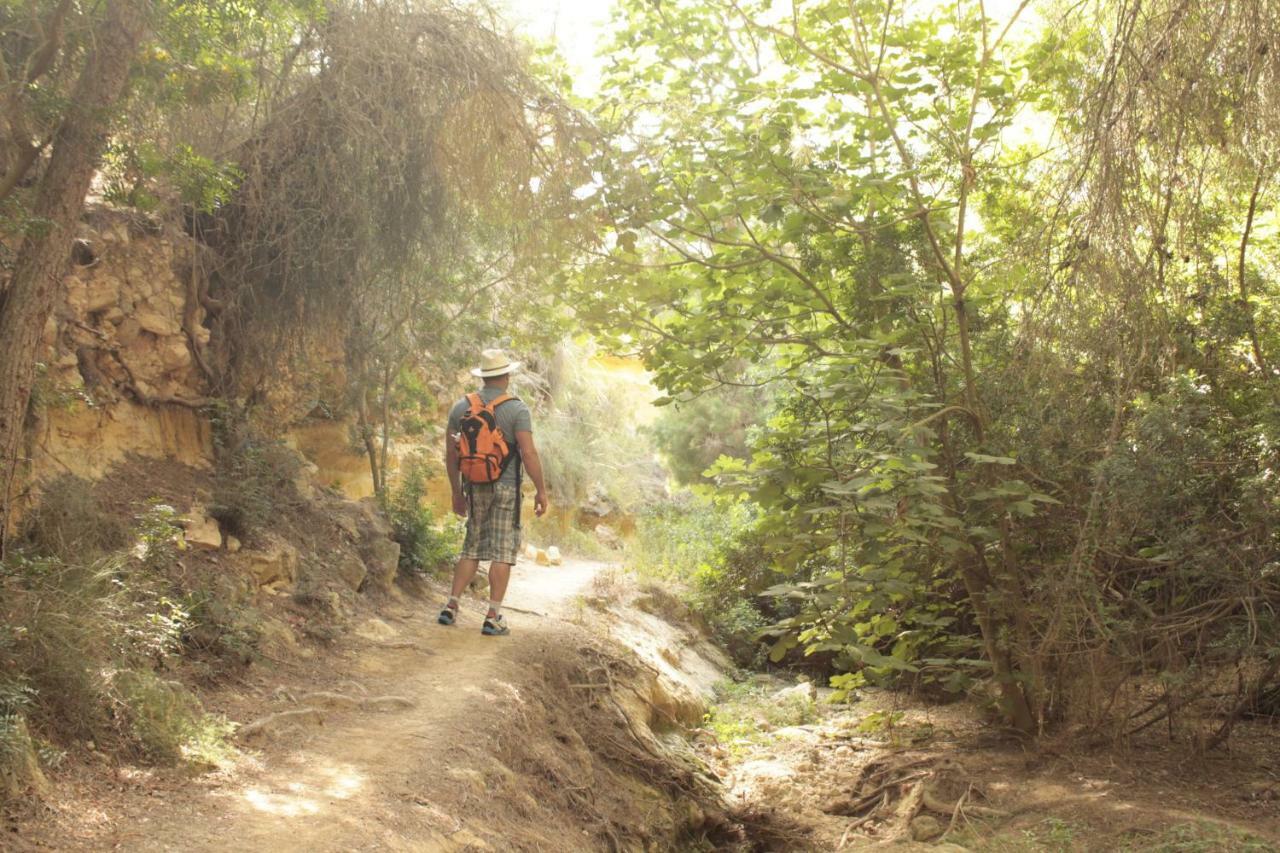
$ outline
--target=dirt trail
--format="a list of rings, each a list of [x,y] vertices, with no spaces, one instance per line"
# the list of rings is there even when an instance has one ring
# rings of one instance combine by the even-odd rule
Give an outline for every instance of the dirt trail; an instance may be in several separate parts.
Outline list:
[[[170,792],[168,800],[125,804],[123,816],[106,835],[87,842],[131,850],[243,850],[268,851],[429,850],[491,849],[479,836],[449,809],[472,798],[484,798],[488,770],[481,760],[505,735],[486,724],[503,716],[494,708],[519,702],[532,673],[518,658],[550,649],[566,635],[576,596],[604,566],[574,559],[555,569],[522,564],[515,573],[507,601],[535,614],[510,612],[513,634],[505,639],[481,636],[482,611],[468,603],[456,627],[435,625],[435,601],[396,604],[384,619],[368,619],[345,645],[341,679],[332,684],[317,676],[316,688],[358,698],[393,696],[407,700],[413,706],[383,710],[326,708],[321,726],[287,734],[265,745],[255,763],[205,790]],[[305,698],[308,685],[290,684],[270,711],[318,704]]]

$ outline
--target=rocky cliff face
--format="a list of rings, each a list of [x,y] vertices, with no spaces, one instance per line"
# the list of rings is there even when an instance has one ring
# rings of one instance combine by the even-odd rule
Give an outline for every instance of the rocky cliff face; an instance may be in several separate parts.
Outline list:
[[[42,483],[65,473],[96,481],[131,456],[175,461],[204,470],[213,464],[212,428],[206,404],[210,393],[208,369],[209,323],[193,275],[201,247],[185,233],[137,214],[99,207],[91,209],[80,226],[66,283],[66,298],[45,328],[37,389],[26,506],[38,498]],[[345,422],[333,421],[301,429],[308,439],[296,445],[316,465],[315,480],[322,485],[340,483],[350,498],[364,497],[372,492],[364,457],[350,447]],[[269,391],[275,429],[282,435],[315,404],[315,380],[281,375]],[[341,350],[309,354],[313,372],[332,385],[341,384]]]

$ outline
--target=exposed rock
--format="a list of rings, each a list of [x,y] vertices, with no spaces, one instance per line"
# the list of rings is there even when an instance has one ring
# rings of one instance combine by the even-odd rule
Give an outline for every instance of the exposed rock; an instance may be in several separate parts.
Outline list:
[[[273,538],[264,547],[241,551],[241,556],[248,572],[258,585],[264,587],[270,586],[281,587],[291,584],[296,580],[299,560],[298,550],[290,543],[278,538]]]
[[[333,519],[334,523],[350,537],[354,540],[358,539],[360,535],[360,529],[358,521],[352,515],[341,512],[334,514]]]
[[[366,586],[381,592],[390,592],[398,569],[400,553],[400,544],[387,538],[377,537],[367,541],[361,549],[367,571]]]
[[[192,362],[191,352],[184,338],[175,336],[164,340],[157,348],[158,356],[163,367],[166,372],[172,372],[189,367]]]
[[[608,497],[606,490],[599,483],[590,487],[587,497],[582,507],[582,512],[602,518],[608,517],[615,512],[617,508]]]
[[[246,742],[260,742],[272,739],[287,732],[322,726],[325,722],[322,714],[317,708],[308,707],[299,709],[280,712],[260,719],[241,727],[236,734],[239,739]]]
[[[286,623],[280,620],[268,618],[262,621],[259,626],[259,648],[268,655],[274,657],[309,656],[299,644],[293,629]]]
[[[235,553],[241,550],[242,546],[241,542],[237,537],[229,535],[225,537],[225,546],[227,550],[232,553]]]
[[[526,543],[521,556],[525,559],[533,561],[537,560],[538,549],[530,543]]]
[[[133,316],[142,329],[159,337],[175,336],[181,332],[181,327],[178,321],[165,310],[148,304],[136,309]]]
[[[315,480],[319,473],[319,469],[315,464],[308,461],[299,454],[301,462],[296,471],[293,482],[299,496],[305,500],[314,500],[316,496],[316,489]]]
[[[622,542],[621,538],[616,530],[608,525],[602,523],[597,525],[594,529],[595,536],[598,542],[608,548],[616,550],[622,546]]]
[[[537,549],[535,555],[535,561],[538,565],[547,566],[551,565],[549,554],[546,549]]]
[[[781,689],[774,693],[771,698],[775,702],[786,702],[798,700],[805,700],[812,701],[816,699],[817,693],[816,686],[811,682],[803,681],[793,686]]]
[[[7,717],[6,724],[10,729],[6,734],[5,741],[6,751],[0,763],[0,802],[17,799],[29,793],[40,799],[48,795],[48,781],[42,772],[34,743],[29,735],[25,719],[20,716]]]
[[[220,527],[217,520],[208,516],[203,506],[196,505],[180,520],[184,530],[184,537],[187,544],[193,547],[208,550],[216,550],[222,547],[223,539]]]
[[[557,566],[562,565],[563,559],[559,550],[556,546],[551,546],[546,553],[550,565]]]
[[[380,506],[376,498],[368,497],[355,502],[355,506],[361,511],[362,520],[372,533],[387,537],[391,535],[392,529],[389,521]]]
[[[351,590],[358,591],[365,580],[368,573],[365,563],[356,555],[346,551],[339,553],[336,564],[336,569],[339,576]]]

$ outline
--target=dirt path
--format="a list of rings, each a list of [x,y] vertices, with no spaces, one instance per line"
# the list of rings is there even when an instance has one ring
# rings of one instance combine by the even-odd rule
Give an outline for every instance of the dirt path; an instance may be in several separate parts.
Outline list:
[[[557,568],[521,565],[514,576],[508,602],[541,615],[510,612],[513,636],[493,639],[479,634],[483,610],[468,602],[456,628],[435,625],[435,601],[394,606],[385,619],[367,619],[344,645],[341,675],[317,673],[315,688],[386,706],[387,710],[324,708],[322,725],[287,732],[265,744],[254,759],[202,790],[179,790],[128,799],[110,832],[84,839],[87,847],[135,850],[306,851],[490,849],[455,812],[473,798],[483,798],[489,769],[481,759],[502,743],[503,733],[488,726],[494,703],[518,703],[532,673],[518,659],[538,650],[549,651],[566,635],[576,596],[602,568],[601,564],[572,560]],[[273,711],[324,704],[304,697],[309,685],[294,683],[276,694]]]

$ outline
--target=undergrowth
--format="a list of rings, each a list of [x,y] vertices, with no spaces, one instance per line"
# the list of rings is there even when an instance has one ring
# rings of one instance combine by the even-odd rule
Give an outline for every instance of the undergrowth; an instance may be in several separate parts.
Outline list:
[[[624,557],[627,566],[643,580],[670,589],[707,622],[715,636],[740,666],[762,668],[768,659],[761,635],[771,622],[757,594],[773,582],[769,568],[752,543],[751,528],[756,516],[751,503],[717,500],[698,491],[685,490],[676,494],[672,500],[651,506],[638,517],[635,535],[627,542]]]
[[[298,503],[296,480],[302,462],[298,454],[280,441],[265,438],[241,416],[222,407],[213,416],[215,463],[213,494],[209,512],[220,524],[225,533],[246,540],[277,517],[280,511]]]
[[[401,467],[399,476],[382,499],[383,507],[392,526],[392,536],[400,545],[399,571],[406,574],[433,574],[444,568],[456,558],[461,548],[465,527],[462,521],[451,514],[439,520],[429,507],[427,499],[430,475],[426,460],[419,454],[406,460]]]
[[[762,686],[748,681],[723,680],[715,687],[716,701],[709,709],[704,718],[704,726],[713,732],[718,742],[735,758],[741,758],[751,746],[768,743],[774,729],[811,724],[819,718],[816,702],[810,696],[791,692],[780,696]]]
[[[92,743],[94,749],[125,754],[157,763],[172,764],[216,753],[223,728],[205,714],[197,698],[169,675],[187,650],[186,639],[197,626],[187,600],[171,578],[178,554],[180,530],[174,508],[154,502],[123,536],[103,520],[107,518],[88,490],[64,487],[47,494],[44,506],[29,517],[20,544],[0,565],[0,775],[21,775],[34,754],[46,768],[57,762],[63,750]],[[85,521],[85,530],[76,530],[77,518]]]

